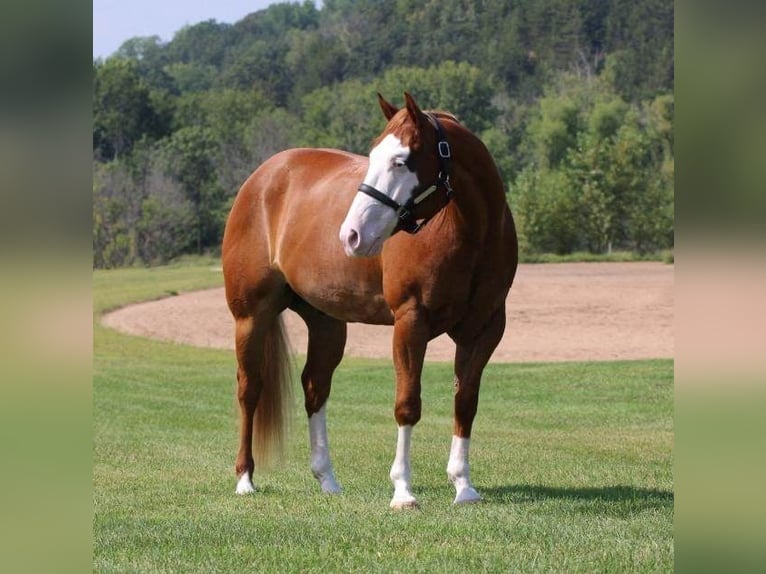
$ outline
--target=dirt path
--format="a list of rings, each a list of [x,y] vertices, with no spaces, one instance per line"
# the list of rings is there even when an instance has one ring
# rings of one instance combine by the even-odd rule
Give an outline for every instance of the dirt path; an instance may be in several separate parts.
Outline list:
[[[507,325],[505,335],[493,356],[494,361],[506,362],[670,358],[674,352],[673,323],[673,266],[660,263],[592,263],[521,265],[507,303]],[[233,349],[233,324],[226,305],[223,289],[218,288],[125,307],[104,316],[103,323],[122,332],[200,346]],[[367,357],[391,357],[391,328],[349,323],[346,356]],[[284,315],[291,344],[297,352],[304,353],[306,348],[306,329],[299,317],[288,310]],[[427,360],[453,360],[454,344],[445,334],[429,343]]]

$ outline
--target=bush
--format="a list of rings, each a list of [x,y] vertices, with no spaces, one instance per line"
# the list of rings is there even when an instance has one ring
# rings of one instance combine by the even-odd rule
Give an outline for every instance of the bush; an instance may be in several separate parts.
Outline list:
[[[603,81],[594,81],[590,85],[563,80],[558,87],[563,92],[550,94],[540,100],[537,110],[527,128],[522,149],[528,156],[529,166],[521,171],[512,186],[511,203],[518,221],[521,251],[525,256],[546,252],[565,254],[583,250],[593,253],[605,253],[615,249],[635,250],[641,254],[672,248],[674,211],[672,139],[672,96],[663,96],[644,106],[629,104],[614,94]]]

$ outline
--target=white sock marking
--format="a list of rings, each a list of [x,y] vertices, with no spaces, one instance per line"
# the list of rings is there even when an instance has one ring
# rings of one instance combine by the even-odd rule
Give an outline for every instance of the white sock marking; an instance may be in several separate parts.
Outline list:
[[[403,508],[416,506],[416,500],[411,491],[410,451],[411,437],[413,427],[410,425],[403,425],[398,428],[398,433],[396,453],[395,458],[390,471],[390,477],[394,486],[394,494],[390,504],[390,508]]]
[[[255,490],[251,478],[250,473],[245,472],[240,477],[236,487],[236,494],[241,495],[253,493]]]
[[[447,473],[456,490],[456,496],[454,500],[454,504],[478,502],[482,498],[471,484],[469,474],[469,455],[470,439],[453,436],[449,459],[447,467]]]
[[[323,492],[330,493],[337,493],[342,490],[335,478],[329,452],[329,445],[326,426],[326,405],[323,405],[318,412],[314,413],[309,419],[309,436],[311,452],[310,457],[310,467],[313,474],[319,482]]]

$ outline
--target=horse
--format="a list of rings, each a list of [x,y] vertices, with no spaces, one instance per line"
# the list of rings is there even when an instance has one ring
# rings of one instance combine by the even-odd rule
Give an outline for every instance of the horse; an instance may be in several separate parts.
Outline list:
[[[240,188],[227,219],[221,250],[227,302],[235,323],[237,398],[240,411],[239,448],[235,465],[237,494],[254,493],[253,473],[275,453],[283,439],[289,391],[287,353],[280,314],[289,307],[308,325],[308,349],[301,377],[310,441],[310,469],[324,493],[340,493],[330,455],[325,413],[333,374],[343,357],[349,321],[393,326],[393,359],[395,378],[394,417],[399,429],[390,477],[394,490],[390,505],[394,509],[418,506],[411,485],[410,448],[413,429],[421,417],[421,374],[428,341],[446,332],[455,343],[453,436],[446,470],[455,490],[454,505],[482,500],[469,476],[469,447],[483,370],[503,335],[506,321],[505,304],[518,264],[518,245],[515,226],[496,164],[484,144],[453,115],[442,111],[422,111],[413,97],[405,92],[405,107],[398,109],[378,93],[378,102],[387,122],[367,157],[332,149],[291,149],[277,153],[255,170]]]

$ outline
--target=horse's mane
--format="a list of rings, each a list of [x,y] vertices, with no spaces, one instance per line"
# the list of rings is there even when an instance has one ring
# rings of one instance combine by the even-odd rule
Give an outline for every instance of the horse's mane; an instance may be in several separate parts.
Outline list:
[[[457,123],[462,125],[462,122],[453,113],[441,110],[429,110],[425,112],[432,115],[433,115],[440,119],[449,119]]]

